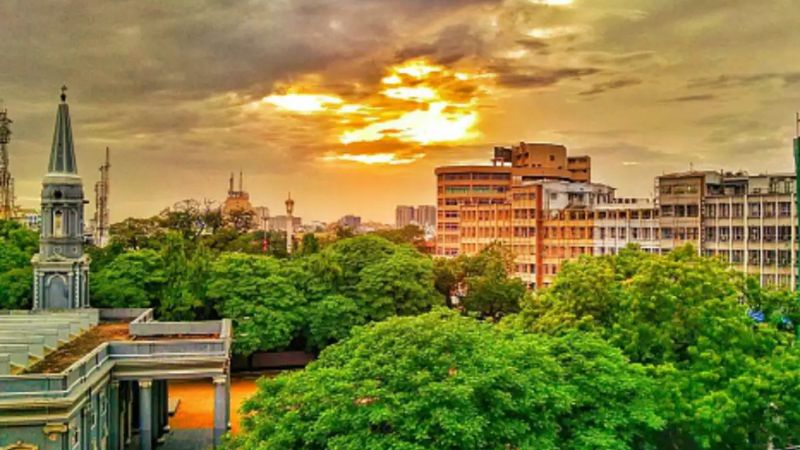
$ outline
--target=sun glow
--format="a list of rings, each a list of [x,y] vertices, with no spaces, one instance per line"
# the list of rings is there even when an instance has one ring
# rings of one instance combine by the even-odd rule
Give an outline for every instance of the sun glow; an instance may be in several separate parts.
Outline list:
[[[426,87],[398,87],[384,90],[382,93],[388,97],[403,100],[420,101],[424,101],[436,99],[437,95],[433,89]]]
[[[263,101],[282,109],[294,112],[307,113],[311,113],[323,111],[330,105],[338,105],[343,103],[343,99],[329,95],[307,94],[293,94],[277,95],[273,94],[263,99]]]
[[[473,137],[475,133],[470,132],[477,120],[477,112],[447,112],[448,103],[443,102],[429,104],[428,109],[408,112],[396,119],[373,123],[363,128],[346,132],[340,137],[340,141],[345,144],[357,142],[370,142],[388,138],[396,139],[400,141],[419,143],[424,145],[429,144],[461,141]]]
[[[393,153],[358,154],[357,154],[343,153],[345,154],[334,154],[323,157],[323,160],[328,161],[339,161],[356,162],[371,165],[378,164],[399,165],[410,164],[424,157],[424,154],[418,153],[403,157],[397,155]]]
[[[424,59],[413,59],[387,68],[377,89],[363,93],[362,86],[355,86],[357,102],[349,103],[346,96],[324,93],[315,82],[283,87],[284,94],[273,94],[262,100],[284,111],[317,117],[336,133],[342,148],[321,158],[326,161],[343,161],[367,164],[384,164],[388,165],[409,164],[425,156],[419,146],[452,144],[466,142],[480,135],[477,129],[479,100],[485,93],[486,78],[494,78],[494,74],[460,68],[456,71],[441,65],[433,64]],[[383,147],[389,142],[399,144],[390,150]],[[373,147],[366,151],[358,144],[366,144]],[[370,142],[382,147],[376,148]]]

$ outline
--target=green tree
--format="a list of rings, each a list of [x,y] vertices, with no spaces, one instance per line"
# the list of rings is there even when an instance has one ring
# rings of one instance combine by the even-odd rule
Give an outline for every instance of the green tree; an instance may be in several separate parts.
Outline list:
[[[151,249],[125,252],[116,258],[104,268],[90,278],[92,300],[92,305],[96,307],[125,308],[158,307],[163,287],[167,281],[164,270],[164,261],[159,253]]]
[[[300,250],[301,255],[305,256],[317,253],[320,251],[320,243],[318,239],[315,234],[311,233],[307,233],[303,235],[302,243]]]
[[[300,333],[305,315],[305,300],[288,277],[284,276],[281,272],[279,263],[274,258],[261,256],[232,253],[223,253],[211,266],[207,291],[207,298],[214,303],[220,316],[233,319],[235,334],[234,348],[237,353],[248,354],[258,350],[277,350],[286,348]]]
[[[798,379],[792,371],[784,377],[768,377],[762,374],[771,367],[790,367],[795,361],[794,336],[771,323],[756,324],[748,315],[748,309],[756,307],[772,308],[771,314],[789,309],[785,296],[763,291],[720,260],[698,257],[694,248],[686,247],[664,256],[646,254],[633,248],[622,251],[619,255],[596,258],[585,257],[564,266],[552,286],[532,298],[519,316],[508,321],[529,330],[558,335],[577,329],[596,332],[623,351],[631,360],[651,366],[661,389],[661,412],[669,422],[661,441],[662,448],[712,449],[765,448],[769,440],[786,442],[800,438],[798,430],[782,435],[770,435],[771,420],[780,420],[785,429],[800,430],[796,414],[786,412],[786,399],[775,393],[793,391]],[[759,403],[748,399],[753,395],[742,391],[747,385],[765,398]],[[778,384],[760,386],[769,379]]]
[[[339,295],[329,295],[321,300],[309,303],[307,319],[308,323],[307,340],[311,349],[320,350],[347,337],[353,328],[366,322],[365,312],[358,301]]]
[[[415,315],[429,310],[438,300],[433,281],[432,263],[430,259],[421,255],[409,247],[401,246],[392,254],[367,266],[361,271],[357,291],[361,299],[366,316],[372,320],[381,320],[394,315]]]
[[[31,266],[15,268],[0,273],[0,310],[5,309],[30,309],[33,295],[32,289],[33,283],[33,272]]]
[[[639,449],[646,435],[661,425],[652,397],[652,384],[640,366],[628,363],[620,352],[595,338],[579,335],[570,340],[503,330],[443,310],[416,317],[397,318],[355,329],[349,339],[327,348],[316,361],[302,371],[259,381],[259,391],[244,404],[243,432],[229,442],[230,448],[375,450],[388,449],[476,450],[481,449]]]
[[[27,229],[17,222],[11,221],[0,221],[0,309],[28,309],[31,303],[33,279],[31,259],[38,249],[38,237],[35,232]]]
[[[190,261],[186,254],[185,244],[186,239],[183,235],[176,232],[169,232],[166,237],[165,245],[161,252],[165,282],[160,295],[159,316],[162,320],[193,320],[196,316],[196,310],[202,306],[197,279],[197,273],[193,273],[201,268],[196,265],[190,268]]]

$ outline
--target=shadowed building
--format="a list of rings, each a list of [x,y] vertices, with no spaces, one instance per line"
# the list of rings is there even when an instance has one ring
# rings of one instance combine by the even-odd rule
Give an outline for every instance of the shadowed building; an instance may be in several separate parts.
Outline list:
[[[230,320],[195,322],[157,322],[151,309],[91,309],[89,305],[88,278],[89,262],[83,251],[83,193],[81,180],[78,175],[66,96],[62,92],[62,101],[58,108],[55,135],[42,192],[42,220],[40,253],[34,257],[34,311],[0,311],[0,450],[116,450],[132,447],[149,450],[167,437],[169,430],[168,410],[169,406],[168,379],[205,379],[214,384],[214,396],[207,401],[214,403],[213,444],[218,444],[229,427],[229,368],[232,328]]]

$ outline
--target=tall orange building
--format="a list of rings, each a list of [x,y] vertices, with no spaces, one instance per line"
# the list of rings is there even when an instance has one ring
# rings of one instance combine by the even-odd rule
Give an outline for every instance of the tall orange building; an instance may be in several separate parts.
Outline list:
[[[447,166],[436,169],[438,210],[436,256],[473,255],[494,242],[500,242],[512,251],[515,257],[516,275],[532,287],[548,285],[565,261],[584,254],[595,254],[598,247],[595,236],[595,217],[597,211],[609,210],[608,216],[628,215],[627,209],[646,207],[652,220],[652,204],[614,198],[614,189],[606,185],[591,183],[591,159],[587,156],[569,156],[563,145],[522,143],[513,147],[495,147],[491,166]],[[610,253],[630,242],[630,237],[620,242],[607,243]]]

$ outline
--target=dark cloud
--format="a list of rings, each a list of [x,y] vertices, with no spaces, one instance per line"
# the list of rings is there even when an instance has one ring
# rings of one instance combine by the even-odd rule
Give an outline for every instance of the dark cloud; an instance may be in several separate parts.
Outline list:
[[[485,46],[482,36],[468,24],[460,24],[447,27],[441,31],[436,38],[435,42],[409,46],[397,52],[397,60],[401,61],[421,57],[426,57],[438,64],[450,65],[466,57],[476,58],[484,55]]]
[[[622,78],[618,79],[594,84],[590,89],[580,92],[579,95],[586,96],[593,96],[604,93],[609,91],[637,85],[642,83],[642,80],[637,78]]]
[[[505,87],[523,89],[540,88],[552,86],[562,81],[572,79],[579,79],[601,73],[600,69],[588,67],[580,68],[565,68],[551,69],[535,67],[522,67],[511,65],[496,65],[488,67],[491,71],[497,74],[497,79],[499,84]]]
[[[665,100],[668,102],[676,102],[680,103],[689,102],[699,102],[713,100],[717,98],[717,96],[713,94],[698,94],[696,95],[691,95],[675,97]]]
[[[707,78],[698,78],[688,81],[688,88],[719,89],[738,87],[746,87],[765,82],[777,82],[783,86],[788,86],[800,83],[800,72],[785,72],[783,73],[770,73],[738,74],[730,75],[726,74],[715,77]]]

